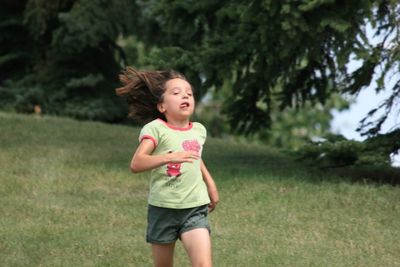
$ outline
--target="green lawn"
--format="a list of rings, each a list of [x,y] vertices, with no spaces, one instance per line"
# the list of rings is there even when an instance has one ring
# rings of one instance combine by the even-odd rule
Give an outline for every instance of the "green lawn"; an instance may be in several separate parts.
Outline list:
[[[144,241],[146,221],[147,174],[134,175],[129,172],[129,162],[137,144],[138,128],[89,122],[80,122],[65,118],[41,117],[0,113],[0,266],[151,266],[151,254],[149,245]],[[303,167],[283,154],[268,147],[209,138],[204,153],[204,159],[219,186],[221,202],[216,211],[211,214],[214,266],[400,266],[400,187],[363,183],[352,183],[347,179]],[[178,245],[176,252],[176,266],[190,266],[182,247]]]

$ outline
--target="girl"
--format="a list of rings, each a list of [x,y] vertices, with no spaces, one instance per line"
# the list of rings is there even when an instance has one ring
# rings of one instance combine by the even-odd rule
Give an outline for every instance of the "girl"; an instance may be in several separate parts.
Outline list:
[[[214,181],[201,158],[203,147],[206,137],[206,129],[199,123],[190,121],[190,116],[194,113],[195,103],[192,86],[183,75],[175,71],[139,71],[129,66],[119,77],[123,87],[116,89],[117,95],[126,96],[128,104],[130,117],[145,124],[140,133],[139,140],[139,145],[132,159],[130,167],[133,173],[151,170],[150,191],[148,201],[148,223],[146,239],[152,246],[152,253],[155,266],[173,266],[173,255],[176,239],[181,240],[193,266],[212,266],[211,255],[210,229],[207,217],[208,213],[214,210],[219,200],[218,192]]]

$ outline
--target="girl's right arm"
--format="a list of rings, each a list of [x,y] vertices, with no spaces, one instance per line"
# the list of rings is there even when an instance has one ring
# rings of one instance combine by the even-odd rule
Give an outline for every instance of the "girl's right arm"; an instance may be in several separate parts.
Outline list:
[[[143,139],[140,143],[131,161],[130,168],[133,173],[137,173],[153,169],[171,162],[174,163],[192,162],[195,160],[199,159],[199,155],[194,152],[187,151],[170,153],[159,155],[153,155],[151,154],[155,148],[153,142],[149,139]]]

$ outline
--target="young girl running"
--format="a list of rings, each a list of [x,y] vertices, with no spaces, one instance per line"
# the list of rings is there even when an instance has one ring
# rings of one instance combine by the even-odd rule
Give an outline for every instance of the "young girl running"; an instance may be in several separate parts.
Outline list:
[[[145,124],[140,133],[139,140],[139,145],[132,159],[130,167],[133,173],[151,170],[150,190],[148,200],[148,223],[146,239],[152,246],[152,253],[155,266],[173,266],[173,256],[176,239],[181,240],[193,266],[212,266],[211,255],[210,229],[207,217],[209,212],[214,210],[219,200],[217,188],[214,181],[201,157],[206,136],[206,128],[198,122],[191,122],[190,118],[194,111],[195,105],[192,86],[183,75],[175,71],[139,71],[128,66],[125,71],[119,76],[123,87],[116,89],[117,94],[126,97],[128,104],[130,117]]]

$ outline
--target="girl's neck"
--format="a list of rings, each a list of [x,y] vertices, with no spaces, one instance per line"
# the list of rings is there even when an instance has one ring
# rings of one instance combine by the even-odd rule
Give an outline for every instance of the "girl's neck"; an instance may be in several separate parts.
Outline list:
[[[167,120],[167,123],[172,126],[178,128],[185,128],[189,127],[189,122],[190,124],[189,120],[185,121],[175,121]]]
[[[185,128],[189,127],[190,122],[189,118],[181,119],[182,120],[170,118],[166,117],[166,122],[170,125],[174,127],[181,128]]]

